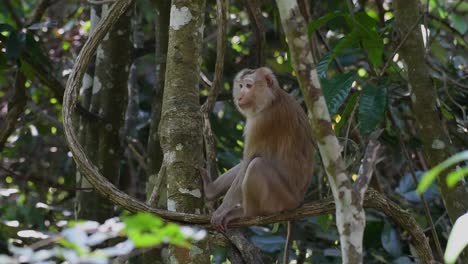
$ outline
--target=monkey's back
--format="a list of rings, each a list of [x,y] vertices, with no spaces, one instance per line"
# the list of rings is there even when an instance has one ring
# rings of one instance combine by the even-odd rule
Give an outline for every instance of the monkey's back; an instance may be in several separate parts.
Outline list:
[[[312,136],[312,132],[306,114],[298,102],[291,96],[279,88],[275,89],[275,98],[269,106],[256,116],[247,122],[245,130],[245,137],[244,161],[248,161],[255,157],[261,157],[271,161],[279,172],[288,188],[297,192],[298,198],[301,202],[310,182],[313,171],[313,164],[315,151]]]

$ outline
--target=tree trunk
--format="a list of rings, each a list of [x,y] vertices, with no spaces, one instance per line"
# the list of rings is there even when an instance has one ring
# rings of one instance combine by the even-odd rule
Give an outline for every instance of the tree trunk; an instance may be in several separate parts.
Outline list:
[[[119,134],[124,124],[124,120],[127,97],[127,82],[130,63],[131,46],[130,35],[131,30],[130,23],[131,14],[129,11],[126,15],[122,16],[105,38],[98,49],[96,57],[96,67],[92,93],[91,111],[99,115],[100,120],[90,125],[86,135],[86,144],[88,153],[92,159],[95,159],[98,167],[103,175],[113,184],[118,184],[120,173],[120,161],[122,157],[123,150]],[[94,192],[91,194],[87,194],[82,197],[81,211],[80,217],[102,221],[112,216],[114,204],[98,194]],[[102,14],[108,13],[108,4],[102,5]]]
[[[165,0],[161,1],[159,0],[155,3],[156,7],[157,16],[155,28],[156,32],[156,73],[155,71],[156,79],[154,90],[154,97],[152,105],[152,110],[151,123],[147,149],[148,155],[148,173],[147,196],[149,199],[154,188],[158,181],[166,181],[161,179],[157,176],[165,176],[158,174],[163,160],[163,155],[160,143],[158,130],[161,117],[162,98],[164,91],[165,74],[166,68],[166,57],[168,46],[169,20],[170,18],[170,0]],[[157,188],[159,198],[153,206],[157,206],[159,208],[165,208],[166,196],[161,194],[166,192],[166,188]]]
[[[205,0],[173,0],[170,14],[169,41],[161,119],[159,128],[161,146],[164,154],[163,165],[167,183],[167,209],[171,211],[201,214],[204,207],[199,170],[203,163],[203,145],[202,122],[199,100],[199,81],[201,46],[203,39],[203,27]],[[190,249],[170,247],[169,254],[170,262],[183,263],[210,263],[206,240],[194,244]]]
[[[450,148],[451,144],[449,136],[441,118],[442,117],[437,104],[437,94],[425,62],[425,49],[421,31],[419,26],[420,22],[419,1],[415,0],[395,0],[395,21],[396,29],[400,34],[401,39],[407,36],[406,41],[402,44],[400,52],[404,61],[406,62],[408,70],[408,78],[413,92],[411,98],[424,154],[429,166],[434,167],[452,155]],[[460,199],[460,197],[468,197],[468,190],[466,184],[460,180],[456,187],[449,189],[446,182],[446,178],[447,174],[441,174],[439,178],[439,184],[442,197],[450,219],[453,223],[460,216],[468,211],[468,199]]]
[[[322,158],[336,205],[336,222],[340,236],[341,247],[343,263],[362,263],[363,253],[362,239],[365,226],[365,213],[362,206],[364,195],[367,185],[363,185],[361,189],[355,190],[347,176],[339,144],[331,125],[331,120],[316,70],[307,33],[307,25],[300,11],[296,0],[277,0],[282,26],[288,42],[291,58],[304,99],[309,111],[309,116],[314,135]]]

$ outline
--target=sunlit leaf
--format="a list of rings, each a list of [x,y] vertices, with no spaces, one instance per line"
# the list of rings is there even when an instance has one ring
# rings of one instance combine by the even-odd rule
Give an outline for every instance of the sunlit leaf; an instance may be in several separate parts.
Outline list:
[[[437,177],[441,172],[450,167],[458,163],[463,161],[468,160],[468,150],[456,154],[439,164],[430,170],[424,175],[419,184],[417,189],[418,193],[422,193],[427,190],[427,189],[430,185]]]
[[[444,255],[444,259],[447,264],[455,263],[458,257],[463,250],[468,244],[468,212],[458,218],[453,226],[447,243],[447,247]]]
[[[468,175],[468,167],[464,167],[448,174],[447,179],[447,183],[448,187],[453,187],[464,177]]]

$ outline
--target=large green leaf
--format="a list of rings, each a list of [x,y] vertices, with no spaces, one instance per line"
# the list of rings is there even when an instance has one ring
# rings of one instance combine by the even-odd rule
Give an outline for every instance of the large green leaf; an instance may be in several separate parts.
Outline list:
[[[329,80],[325,79],[320,79],[323,89],[323,91],[329,111],[331,116],[335,115],[347,98],[353,82],[355,81],[357,76],[355,72],[351,72],[349,73],[337,75],[333,78]]]
[[[387,89],[382,86],[378,87],[368,84],[363,89],[361,97],[359,103],[359,109],[358,118],[360,126],[360,130],[362,134],[366,135],[372,132],[379,124],[383,120],[387,102]]]
[[[329,13],[309,23],[308,27],[308,31],[309,35],[313,34],[318,28],[326,24],[331,20],[336,18],[337,17],[341,16],[345,16],[346,14],[342,12],[336,11],[337,12]]]
[[[382,39],[377,32],[377,23],[372,17],[368,16],[366,12],[360,12],[355,15],[355,19],[353,22],[358,33],[358,36],[363,46],[363,48],[367,50],[369,58],[374,67],[379,67],[382,63],[383,48],[384,48]]]

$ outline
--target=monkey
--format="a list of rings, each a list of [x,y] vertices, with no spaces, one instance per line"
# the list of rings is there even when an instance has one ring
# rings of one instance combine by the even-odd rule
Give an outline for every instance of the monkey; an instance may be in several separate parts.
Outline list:
[[[241,162],[213,181],[207,171],[201,171],[205,196],[206,200],[213,200],[225,194],[221,204],[212,215],[211,222],[214,227],[221,231],[225,231],[229,223],[233,220],[243,217],[266,215],[294,209],[301,205],[313,174],[313,159],[315,152],[311,128],[305,112],[297,101],[290,95],[280,88],[278,81],[272,71],[267,66],[256,69],[243,69],[235,77],[233,83],[233,99],[236,107],[246,119],[244,130],[244,144],[243,157]]]

